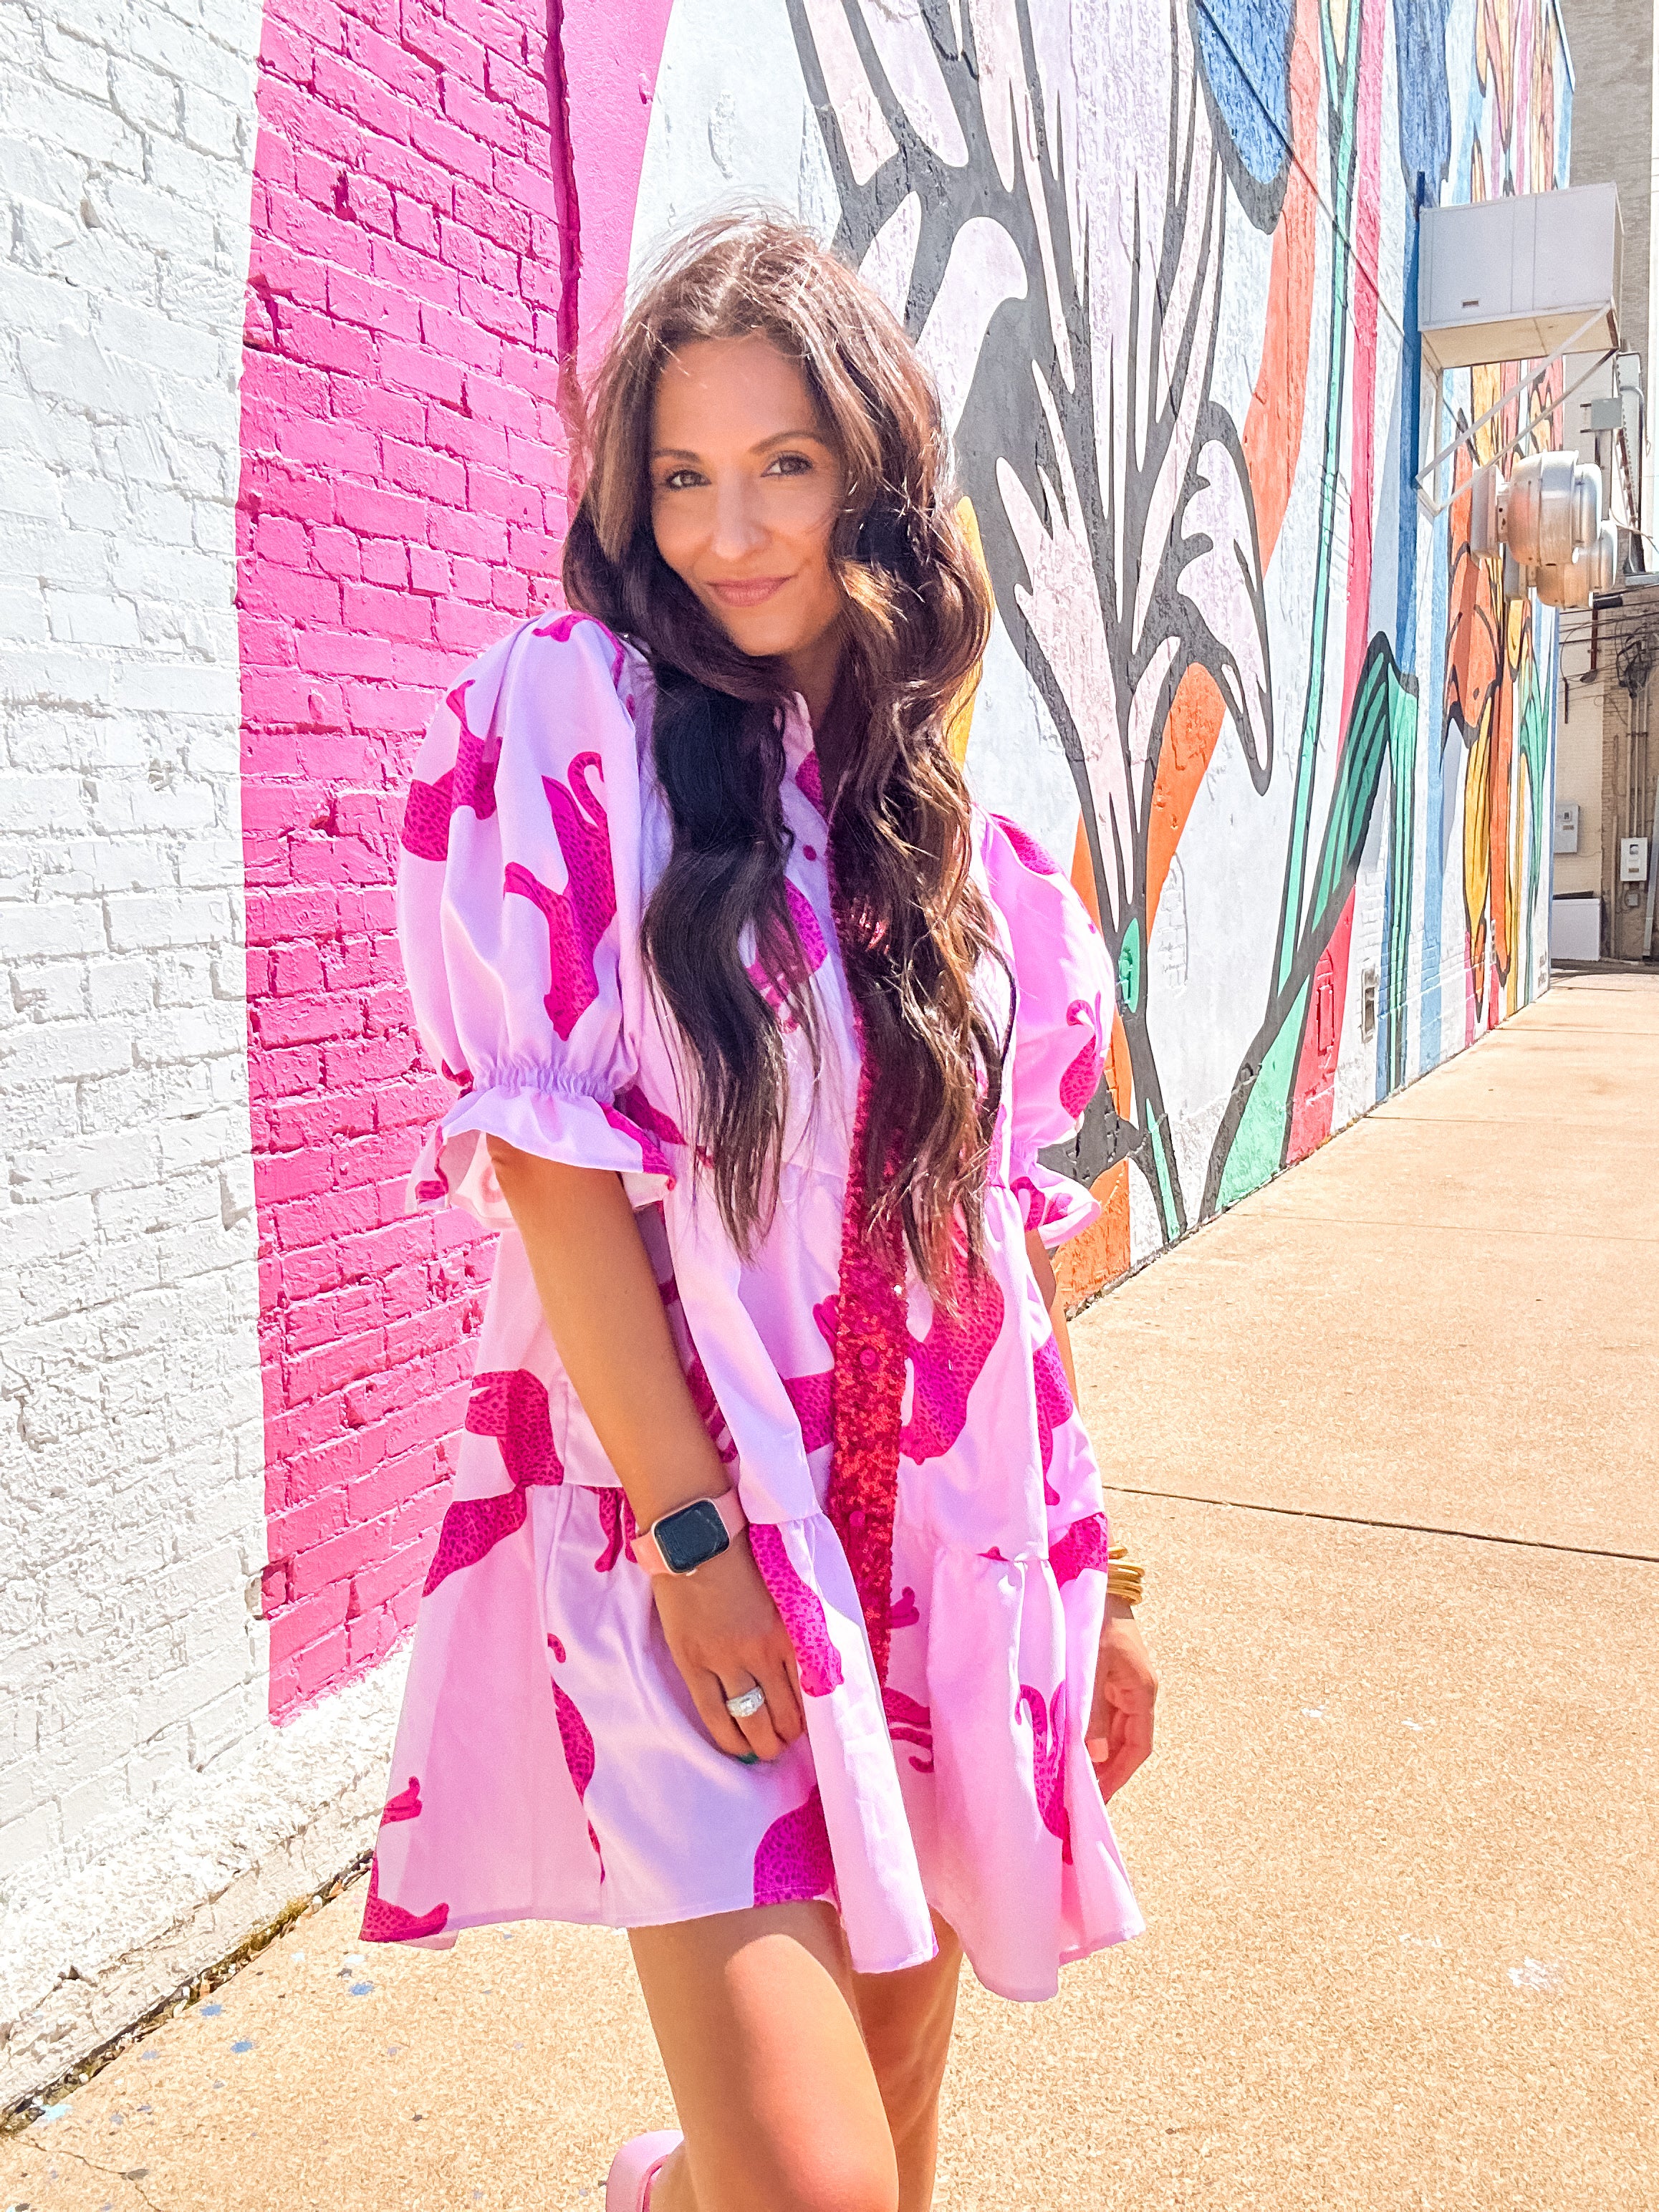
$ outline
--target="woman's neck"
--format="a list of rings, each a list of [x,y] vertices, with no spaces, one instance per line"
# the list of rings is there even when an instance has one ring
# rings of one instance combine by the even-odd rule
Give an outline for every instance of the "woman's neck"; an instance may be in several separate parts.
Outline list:
[[[791,681],[803,698],[812,731],[825,792],[832,793],[839,779],[844,744],[835,705],[843,645],[839,623],[811,644],[788,657],[787,665]]]

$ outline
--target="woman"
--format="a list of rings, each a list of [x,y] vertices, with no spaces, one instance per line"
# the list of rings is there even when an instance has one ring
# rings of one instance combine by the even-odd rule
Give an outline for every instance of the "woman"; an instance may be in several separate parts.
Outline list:
[[[608,2184],[611,2212],[919,2212],[932,2201],[937,2110],[963,1952],[989,1988],[1025,2000],[1053,1994],[1059,1963],[1139,1930],[1103,1802],[1148,1753],[1154,1682],[1127,1605],[1109,1600],[1099,1476],[1066,1386],[1068,1352],[1047,1249],[1093,1218],[1087,1195],[1037,1165],[1036,1149],[1069,1133],[1098,1083],[1112,988],[1101,944],[1064,877],[1021,832],[972,806],[947,737],[989,632],[988,590],[948,501],[938,401],[902,332],[874,295],[801,230],[752,218],[703,229],[670,258],[629,314],[597,380],[590,471],[564,556],[568,613],[528,622],[475,665],[434,719],[409,799],[399,890],[403,944],[422,1038],[460,1094],[415,1170],[416,1202],[459,1205],[502,1231],[450,1504],[428,1578],[364,1929],[368,1939],[447,1942],[459,1927],[534,1915],[626,1926],[684,2130],[625,2146]]]

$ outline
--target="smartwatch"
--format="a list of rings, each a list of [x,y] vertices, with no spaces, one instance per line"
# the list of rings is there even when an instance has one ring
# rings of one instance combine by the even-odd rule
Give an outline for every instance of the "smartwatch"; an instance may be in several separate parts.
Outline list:
[[[651,1574],[686,1575],[729,1549],[732,1539],[746,1524],[746,1518],[734,1489],[716,1498],[701,1498],[659,1518],[647,1531],[634,1538],[634,1553],[640,1565]]]

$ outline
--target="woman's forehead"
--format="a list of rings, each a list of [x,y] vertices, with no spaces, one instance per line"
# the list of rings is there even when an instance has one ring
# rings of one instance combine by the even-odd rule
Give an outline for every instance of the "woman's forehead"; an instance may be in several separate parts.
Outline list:
[[[739,337],[691,340],[676,349],[661,368],[653,396],[653,427],[657,437],[678,444],[677,429],[697,427],[707,435],[747,431],[747,443],[781,432],[823,436],[819,414],[802,367],[761,333]]]

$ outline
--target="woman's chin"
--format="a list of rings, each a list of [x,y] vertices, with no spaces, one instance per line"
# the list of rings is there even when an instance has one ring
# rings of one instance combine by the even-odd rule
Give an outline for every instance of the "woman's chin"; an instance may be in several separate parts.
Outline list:
[[[744,617],[725,610],[719,619],[731,641],[747,657],[758,659],[778,657],[786,658],[799,650],[804,642],[798,623]]]

